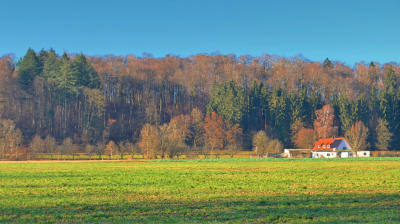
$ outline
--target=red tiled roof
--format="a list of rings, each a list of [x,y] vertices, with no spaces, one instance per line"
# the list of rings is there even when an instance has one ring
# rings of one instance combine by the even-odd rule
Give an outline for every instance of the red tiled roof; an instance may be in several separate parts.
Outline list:
[[[323,138],[325,139],[320,139],[314,144],[314,148],[312,149],[327,149],[328,147],[325,147],[328,145],[329,145],[329,149],[330,147],[331,149],[331,145],[335,142],[333,141],[340,140],[344,140],[344,138]],[[320,147],[318,148],[318,144]],[[322,146],[324,145],[326,146],[324,147]]]

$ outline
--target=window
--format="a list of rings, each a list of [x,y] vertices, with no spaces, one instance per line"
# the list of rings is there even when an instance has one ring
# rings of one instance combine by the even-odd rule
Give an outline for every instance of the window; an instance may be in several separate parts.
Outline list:
[[[347,150],[347,147],[343,147],[343,150]]]
[[[318,148],[321,148],[321,145],[318,145]]]
[[[330,156],[330,153],[327,153],[327,156]]]
[[[330,145],[327,145],[327,148],[330,148]]]
[[[368,153],[364,152],[364,156],[367,156],[367,154]]]
[[[327,147],[325,146],[327,145],[323,145],[323,148]]]

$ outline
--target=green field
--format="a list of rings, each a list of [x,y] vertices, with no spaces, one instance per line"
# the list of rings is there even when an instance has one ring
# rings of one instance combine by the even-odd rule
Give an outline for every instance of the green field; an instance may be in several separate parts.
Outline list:
[[[168,161],[74,162],[6,163],[0,163],[0,223],[28,222],[33,223],[55,222],[64,223],[92,222],[97,223],[144,223],[174,223],[178,222],[203,223],[272,223],[276,222],[309,223],[317,222],[322,223],[353,222],[368,223],[400,223],[400,159],[392,158],[370,159],[337,159],[333,160],[303,159],[237,159]]]

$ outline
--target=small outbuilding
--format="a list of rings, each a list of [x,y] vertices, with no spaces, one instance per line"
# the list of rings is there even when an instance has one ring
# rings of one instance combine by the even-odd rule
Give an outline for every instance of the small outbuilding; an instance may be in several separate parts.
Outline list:
[[[289,158],[309,158],[311,157],[311,153],[312,149],[284,149],[284,151],[283,156]]]

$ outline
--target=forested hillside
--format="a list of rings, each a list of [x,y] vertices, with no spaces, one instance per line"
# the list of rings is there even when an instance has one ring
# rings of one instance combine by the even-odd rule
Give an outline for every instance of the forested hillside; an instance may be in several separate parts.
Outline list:
[[[11,56],[0,57],[0,151],[2,155],[13,152],[22,146],[33,151],[59,153],[73,149],[79,151],[101,150],[105,152],[137,150],[150,158],[159,155],[172,157],[186,150],[196,150],[200,152],[216,149],[226,149],[230,150],[251,149],[257,132],[265,131],[258,134],[261,144],[272,144],[277,151],[283,147],[308,147],[317,137],[347,136],[353,144],[372,149],[400,149],[400,93],[399,86],[400,66],[396,64],[360,63],[351,67],[327,59],[322,63],[310,61],[302,57],[286,58],[267,55],[259,57],[227,55],[212,55],[200,54],[186,58],[173,56],[154,58],[150,56],[137,57],[131,54],[125,57],[117,56],[90,57],[82,54],[58,56],[53,50],[34,51],[30,48],[24,57],[17,61]]]

